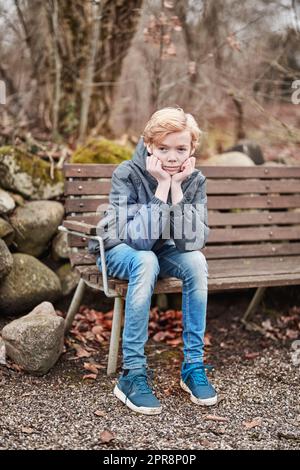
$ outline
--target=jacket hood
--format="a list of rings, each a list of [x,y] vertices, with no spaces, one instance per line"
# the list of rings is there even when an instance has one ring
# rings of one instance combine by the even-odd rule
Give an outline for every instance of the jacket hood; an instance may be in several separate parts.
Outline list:
[[[132,158],[133,163],[134,163],[142,169],[146,170],[146,158],[149,154],[146,146],[144,143],[143,137],[140,137],[133,155]]]

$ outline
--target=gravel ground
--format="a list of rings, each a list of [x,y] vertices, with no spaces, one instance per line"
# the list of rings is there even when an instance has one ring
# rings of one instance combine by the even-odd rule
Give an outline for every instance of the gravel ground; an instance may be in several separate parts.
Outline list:
[[[276,340],[257,332],[246,331],[239,321],[239,315],[249,299],[245,296],[236,297],[233,309],[228,307],[232,302],[232,294],[210,301],[208,329],[211,344],[207,349],[207,362],[213,363],[216,369],[210,376],[219,393],[220,400],[216,406],[205,408],[194,405],[179,385],[179,373],[182,356],[181,348],[174,348],[150,340],[147,346],[149,365],[155,372],[154,380],[157,397],[162,401],[163,411],[161,415],[149,417],[133,413],[113,396],[112,391],[118,375],[108,378],[105,374],[108,347],[102,346],[95,360],[103,366],[95,380],[83,380],[83,375],[88,372],[83,369],[84,359],[72,360],[73,353],[68,349],[53,369],[44,377],[35,377],[0,365],[1,404],[0,409],[0,449],[151,449],[155,450],[198,449],[300,449],[300,405],[299,400],[300,366],[293,365],[291,358],[291,340]],[[266,313],[262,311],[253,318],[259,325],[266,317]],[[107,435],[109,442],[102,442]]]

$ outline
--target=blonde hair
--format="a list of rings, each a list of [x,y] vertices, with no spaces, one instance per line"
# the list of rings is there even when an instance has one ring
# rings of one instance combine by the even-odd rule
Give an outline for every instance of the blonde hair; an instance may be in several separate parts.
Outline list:
[[[183,109],[179,107],[165,107],[155,112],[148,121],[142,134],[145,144],[159,144],[169,133],[181,131],[190,130],[192,142],[192,148],[195,148],[200,143],[202,136],[202,132],[195,119],[191,114],[185,113]]]

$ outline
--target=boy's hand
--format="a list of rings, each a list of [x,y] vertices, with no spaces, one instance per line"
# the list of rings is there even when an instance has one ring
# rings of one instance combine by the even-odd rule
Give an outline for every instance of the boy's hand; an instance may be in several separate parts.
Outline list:
[[[180,171],[172,176],[172,185],[173,183],[177,184],[180,184],[193,172],[195,168],[195,164],[196,160],[195,157],[188,157],[182,165]]]
[[[149,173],[159,182],[157,183],[171,183],[171,176],[169,173],[162,169],[162,164],[160,160],[156,157],[152,155],[146,158],[146,168]]]

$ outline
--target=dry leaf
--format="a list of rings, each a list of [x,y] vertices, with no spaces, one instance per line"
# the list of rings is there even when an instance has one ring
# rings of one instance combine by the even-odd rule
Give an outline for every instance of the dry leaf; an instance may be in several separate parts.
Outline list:
[[[100,435],[100,441],[103,443],[108,443],[115,438],[114,434],[109,431],[105,430]]]
[[[252,420],[253,421],[247,421],[243,422],[243,424],[246,428],[247,429],[251,429],[255,427],[260,426],[262,423],[262,419],[261,417],[257,417]]]
[[[89,371],[92,372],[92,373],[97,375],[98,374],[98,370],[96,365],[91,363],[85,362],[83,365],[84,368]]]
[[[244,355],[245,359],[254,359],[260,356],[260,353],[258,352],[246,352]]]
[[[95,410],[97,411],[94,411],[94,414],[99,417],[105,417],[105,415],[106,415],[104,411],[99,410]]]
[[[229,420],[228,418],[219,416],[217,415],[207,415],[203,418],[206,420],[216,421],[219,422],[228,422]]]
[[[80,358],[89,357],[91,356],[91,353],[90,353],[85,349],[81,347],[79,347],[76,351],[76,356]]]
[[[90,379],[95,380],[97,378],[97,374],[88,374],[83,376],[83,380]]]
[[[203,439],[200,439],[200,445],[202,445],[204,447],[211,447],[212,443],[205,438],[201,438]]]
[[[23,427],[22,426],[21,431],[26,434],[31,434],[35,432],[35,430],[31,428],[27,427]]]

